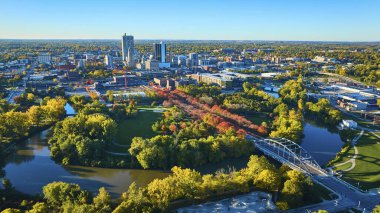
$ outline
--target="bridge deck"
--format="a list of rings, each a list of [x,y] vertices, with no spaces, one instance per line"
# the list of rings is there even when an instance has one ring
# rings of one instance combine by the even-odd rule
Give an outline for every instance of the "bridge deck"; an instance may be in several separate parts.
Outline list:
[[[301,212],[316,211],[320,209],[325,209],[331,212],[335,212],[357,207],[360,201],[359,209],[363,210],[363,207],[369,211],[380,203],[380,194],[373,195],[366,193],[354,186],[340,179],[328,174],[328,172],[320,167],[316,161],[304,150],[291,143],[292,142],[286,139],[282,140],[272,139],[263,139],[251,135],[247,135],[247,139],[255,144],[256,148],[258,149],[266,155],[278,161],[302,172],[311,177],[316,182],[324,186],[337,194],[339,198],[333,201],[327,201],[310,206],[294,209],[287,212]],[[295,152],[295,150],[302,150],[299,152]]]

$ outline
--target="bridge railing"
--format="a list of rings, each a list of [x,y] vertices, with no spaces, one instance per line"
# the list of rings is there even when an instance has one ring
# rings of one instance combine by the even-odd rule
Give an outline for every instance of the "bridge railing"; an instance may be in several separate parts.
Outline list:
[[[250,135],[246,138],[255,143],[258,148],[266,154],[275,159],[292,166],[299,170],[305,173],[313,173],[312,171],[316,172],[320,174],[327,175],[327,172],[319,166],[319,165],[306,150],[305,150],[297,144],[287,139],[281,138],[269,138],[265,139],[260,137],[256,137],[252,135]],[[279,153],[282,153],[283,156],[279,156]],[[293,159],[293,163],[288,159]]]

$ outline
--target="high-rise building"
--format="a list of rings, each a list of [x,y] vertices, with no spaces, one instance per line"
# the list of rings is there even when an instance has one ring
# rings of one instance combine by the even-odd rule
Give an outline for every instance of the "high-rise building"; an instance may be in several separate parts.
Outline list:
[[[158,43],[154,43],[153,46],[153,53],[154,59],[160,62],[161,63],[166,63],[166,43],[162,42]]]
[[[106,55],[104,59],[104,64],[109,67],[112,68],[113,66],[113,57],[110,55]]]
[[[198,66],[198,54],[196,53],[191,53],[189,54],[189,58],[191,61],[191,66]]]
[[[126,61],[128,66],[133,66],[134,58],[134,37],[130,35],[127,36],[126,33],[122,36],[122,57],[123,61]]]

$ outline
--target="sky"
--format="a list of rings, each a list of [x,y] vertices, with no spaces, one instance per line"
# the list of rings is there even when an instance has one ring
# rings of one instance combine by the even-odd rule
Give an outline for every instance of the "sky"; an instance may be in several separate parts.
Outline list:
[[[0,38],[17,39],[119,39],[123,33],[134,35],[135,39],[182,39],[217,40],[263,40],[326,41],[380,41],[380,0],[0,0]]]

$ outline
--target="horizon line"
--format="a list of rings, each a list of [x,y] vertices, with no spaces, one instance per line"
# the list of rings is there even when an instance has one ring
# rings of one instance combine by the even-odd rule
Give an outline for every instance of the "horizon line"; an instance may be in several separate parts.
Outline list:
[[[256,41],[265,42],[330,42],[351,43],[380,43],[380,40],[290,40],[292,39],[286,40],[288,39],[282,40],[276,40],[254,39],[181,39],[172,39],[164,38],[166,39],[158,38],[137,38],[139,39],[134,38],[134,40],[141,41],[148,40],[153,40],[174,41],[243,41],[252,42]],[[0,40],[119,40],[119,38],[0,38]]]

